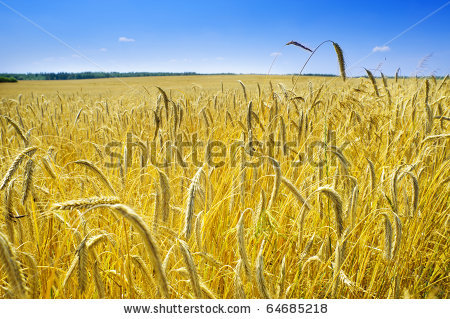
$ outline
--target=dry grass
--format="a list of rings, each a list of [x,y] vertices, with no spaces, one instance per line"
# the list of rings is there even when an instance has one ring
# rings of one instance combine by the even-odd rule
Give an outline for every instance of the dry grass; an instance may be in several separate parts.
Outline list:
[[[343,79],[296,77],[295,88],[290,77],[274,76],[206,76],[124,79],[128,87],[113,79],[77,81],[27,81],[0,85],[0,188],[3,201],[0,222],[0,297],[63,298],[269,298],[369,298],[428,297],[449,298],[450,287],[448,246],[450,213],[449,112],[450,92],[448,81],[383,77],[383,87],[378,89],[373,73],[371,78]],[[216,147],[206,150],[207,141],[221,141],[226,147],[226,156],[218,159]],[[342,50],[335,45],[341,73],[346,76]],[[111,167],[111,154],[125,155],[118,166]],[[204,143],[195,153],[182,143]],[[261,164],[250,168],[241,164],[241,158]],[[169,164],[156,167],[150,159]],[[290,143],[271,148],[281,141]],[[323,166],[312,165],[321,161]]]

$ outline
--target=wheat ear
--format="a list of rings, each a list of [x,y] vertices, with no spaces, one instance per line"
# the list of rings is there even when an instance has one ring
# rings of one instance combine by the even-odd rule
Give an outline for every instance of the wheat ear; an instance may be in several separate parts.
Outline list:
[[[84,209],[88,209],[102,204],[109,205],[119,204],[119,198],[115,197],[93,197],[91,198],[86,198],[71,200],[65,202],[57,203],[53,204],[52,209],[55,210],[63,210]]]
[[[371,187],[372,191],[374,191],[376,186],[376,177],[374,165],[372,161],[370,159],[366,158],[367,162],[368,162],[371,178]]]
[[[295,186],[292,182],[283,176],[282,175],[281,180],[287,187],[301,204],[303,207],[304,205],[307,210],[311,210],[311,206],[309,204],[301,194],[300,192]]]
[[[243,82],[239,80],[238,81],[240,84],[242,88],[244,95],[245,100],[248,101],[246,88]]]
[[[327,187],[324,186],[317,189],[318,190],[315,191],[324,193],[329,199],[333,202],[335,210],[335,219],[338,237],[340,238],[342,234],[343,230],[342,206],[342,200],[340,196],[334,189]]]
[[[398,215],[394,213],[394,217],[396,232],[395,236],[394,245],[392,248],[392,258],[394,259],[397,255],[399,251],[401,243],[402,237],[402,224]]]
[[[260,200],[257,207],[255,217],[254,215],[253,223],[255,226],[258,225],[259,222],[261,217],[264,213],[266,209],[266,196],[264,190],[261,190],[260,196]]]
[[[242,261],[246,276],[251,280],[252,276],[251,275],[251,268],[246,249],[244,231],[244,216],[246,211],[243,211],[237,225],[237,236],[238,246],[240,258]]]
[[[22,140],[23,140],[25,147],[29,144],[29,140],[27,138],[24,134],[22,130],[16,122],[9,117],[7,116],[3,116],[14,128]]]
[[[283,297],[284,289],[286,278],[286,256],[284,256],[282,260],[282,264],[280,270],[279,280],[278,289],[277,298],[281,299]]]
[[[256,268],[256,280],[258,289],[262,298],[266,299],[270,299],[270,297],[266,284],[264,276],[264,261],[263,256],[265,240],[263,240],[260,247],[259,253],[257,257]]]
[[[15,241],[15,236],[14,221],[13,219],[15,215],[14,216],[13,207],[13,196],[14,186],[16,178],[14,178],[9,184],[5,192],[4,201],[5,208],[4,213],[4,218],[8,234],[9,239],[13,244]]]
[[[163,221],[167,222],[169,216],[170,208],[170,198],[171,194],[170,189],[169,180],[166,174],[160,170],[158,168],[159,180],[160,178],[161,199],[162,199],[161,206]]]
[[[6,271],[9,284],[12,289],[13,296],[16,298],[21,298],[25,297],[25,291],[22,274],[17,261],[13,252],[11,245],[5,236],[0,232],[0,261],[4,264],[4,268]]]
[[[340,70],[340,73],[343,80],[344,81],[346,80],[345,63],[343,52],[341,48],[336,42],[332,42],[333,45],[336,52],[337,57]]]
[[[6,173],[1,183],[0,184],[0,191],[4,189],[8,184],[10,180],[16,171],[23,160],[26,156],[30,157],[37,151],[37,147],[31,147],[24,150],[20,153],[19,153]]]
[[[185,211],[185,226],[184,233],[186,237],[186,240],[188,240],[191,234],[192,228],[192,222],[194,214],[194,210],[195,196],[199,186],[201,173],[202,173],[203,169],[201,166],[197,171],[192,180],[188,191],[188,196]]]
[[[127,219],[138,231],[143,239],[145,246],[146,247],[155,271],[158,277],[160,288],[164,297],[168,297],[169,295],[167,279],[163,270],[159,255],[158,249],[144,220],[129,207],[125,205],[119,204],[114,205],[107,205],[116,211],[123,217]]]
[[[392,202],[393,204],[394,212],[398,213],[398,182],[399,174],[401,167],[402,166],[399,166],[394,173],[391,183]]]
[[[179,246],[185,262],[189,275],[192,288],[194,292],[196,298],[202,298],[202,294],[200,285],[200,281],[195,264],[194,263],[193,259],[188,247],[187,243],[182,240],[178,240],[179,242]]]
[[[414,189],[413,196],[413,211],[412,215],[415,216],[417,212],[418,207],[419,195],[419,185],[417,177],[412,173],[410,172],[406,172],[407,175],[410,176],[411,179],[413,184],[413,191]]]
[[[240,272],[242,264],[242,260],[240,259],[235,267],[234,272],[235,272],[234,281],[234,287],[235,295],[236,299],[246,299],[246,295],[245,293],[243,284],[240,276]]]
[[[29,274],[28,276],[28,280],[30,284],[29,292],[31,293],[31,297],[32,299],[36,299],[39,297],[40,289],[39,275],[37,263],[35,259],[31,254],[24,252],[20,252],[20,255],[24,257],[25,260],[26,258],[26,262],[28,265],[28,270]]]
[[[27,199],[32,187],[32,182],[34,166],[34,161],[30,158],[27,162],[25,167],[24,178],[22,193],[22,204],[24,205]]]
[[[388,261],[392,260],[392,226],[388,216],[386,213],[381,213],[384,218],[385,237],[384,246],[384,258]]]
[[[379,93],[376,81],[371,71],[367,69],[365,69],[367,74],[369,78],[372,83],[374,90],[377,96],[378,97],[379,97]]]
[[[271,163],[275,171],[275,179],[272,190],[271,196],[268,203],[267,210],[271,209],[278,194],[279,188],[280,188],[281,180],[282,175],[279,163],[273,158],[271,157],[266,157]]]
[[[78,160],[73,163],[75,163],[86,167],[96,174],[105,185],[110,190],[113,195],[116,195],[115,191],[112,186],[108,179],[106,177],[97,166],[96,166],[92,163],[86,160]]]
[[[86,290],[87,282],[87,268],[88,256],[86,244],[87,240],[87,235],[82,241],[78,247],[77,250],[78,264],[77,262],[78,268],[77,266],[78,280],[78,286],[81,293],[82,293]]]

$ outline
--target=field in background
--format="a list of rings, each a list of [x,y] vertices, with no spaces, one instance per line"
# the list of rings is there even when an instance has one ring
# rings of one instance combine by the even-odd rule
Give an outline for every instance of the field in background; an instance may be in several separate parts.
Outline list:
[[[2,209],[0,220],[0,297],[65,298],[449,298],[450,285],[449,130],[449,84],[447,80],[423,79],[355,79],[300,77],[294,87],[290,76],[259,76],[238,75],[138,78],[64,81],[24,81],[0,84],[0,162]]]

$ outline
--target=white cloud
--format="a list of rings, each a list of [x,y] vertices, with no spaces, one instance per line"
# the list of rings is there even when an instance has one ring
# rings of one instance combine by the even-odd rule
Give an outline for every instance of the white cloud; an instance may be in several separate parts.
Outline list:
[[[121,42],[135,42],[135,39],[131,38],[123,37],[119,37],[118,41]]]
[[[99,50],[102,52],[106,52],[108,50],[105,48],[100,48]]]
[[[281,56],[283,54],[280,52],[274,52],[270,53],[270,56],[274,57],[278,56]]]
[[[224,57],[218,56],[220,57],[216,57],[216,60],[220,61],[224,60]]]
[[[373,52],[385,52],[390,51],[390,47],[388,46],[375,46],[372,51]]]
[[[72,57],[75,58],[79,58],[81,57],[77,54],[72,54]]]

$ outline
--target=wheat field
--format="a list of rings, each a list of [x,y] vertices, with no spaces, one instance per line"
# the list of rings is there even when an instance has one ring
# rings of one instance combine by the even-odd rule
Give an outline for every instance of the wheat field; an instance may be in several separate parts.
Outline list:
[[[449,130],[449,83],[447,79],[423,78],[337,78],[241,75],[231,76],[194,76],[65,81],[27,81],[0,84],[0,185],[2,201],[0,223],[0,298],[427,298],[449,298],[450,285]]]

